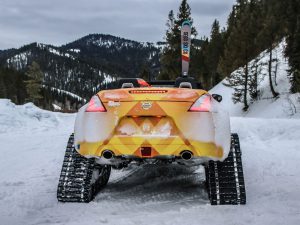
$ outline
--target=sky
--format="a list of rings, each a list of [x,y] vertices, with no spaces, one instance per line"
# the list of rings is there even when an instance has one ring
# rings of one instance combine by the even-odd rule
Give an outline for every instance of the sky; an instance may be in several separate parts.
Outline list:
[[[170,10],[174,10],[177,14],[181,0],[0,0],[0,49],[17,48],[28,43],[37,42],[56,45],[58,46],[75,40],[88,34],[95,33],[109,34],[137,41],[152,42],[162,41],[165,33],[167,17]],[[214,19],[218,19],[222,27],[226,25],[227,18],[235,0],[187,0],[190,5],[195,26],[198,32],[198,37],[209,36],[212,24]]]

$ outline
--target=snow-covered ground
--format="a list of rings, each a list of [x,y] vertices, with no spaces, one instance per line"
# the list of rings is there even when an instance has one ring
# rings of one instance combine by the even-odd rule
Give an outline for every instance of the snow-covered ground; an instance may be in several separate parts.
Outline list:
[[[162,167],[145,166],[140,168],[133,167],[118,171],[113,171],[111,178],[106,188],[90,204],[66,203],[58,203],[56,197],[56,190],[66,144],[69,135],[73,129],[75,115],[49,112],[39,109],[31,104],[16,106],[9,101],[1,99],[0,104],[0,140],[2,144],[0,162],[0,224],[6,225],[69,224],[75,225],[84,224],[90,225],[97,224],[127,225],[136,224],[171,224],[238,224],[259,224],[266,225],[299,224],[300,218],[300,169],[299,165],[300,157],[300,120],[294,119],[271,119],[232,117],[231,122],[233,131],[240,134],[247,194],[247,206],[210,206],[204,186],[203,167],[188,169],[180,166]]]

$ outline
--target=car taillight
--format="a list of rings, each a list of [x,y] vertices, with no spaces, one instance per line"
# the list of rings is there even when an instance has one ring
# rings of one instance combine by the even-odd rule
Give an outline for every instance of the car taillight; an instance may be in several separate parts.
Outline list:
[[[210,112],[211,110],[211,96],[206,94],[206,95],[201,96],[190,108],[189,111],[194,112]]]
[[[88,107],[86,108],[86,112],[106,112],[106,110],[101,101],[97,95],[93,96],[88,104]]]
[[[137,79],[137,81],[141,88],[142,87],[150,87],[150,86],[145,80],[141,79]]]

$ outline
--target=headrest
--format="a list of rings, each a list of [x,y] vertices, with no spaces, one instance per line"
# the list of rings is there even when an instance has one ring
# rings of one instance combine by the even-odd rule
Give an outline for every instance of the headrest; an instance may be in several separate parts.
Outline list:
[[[192,84],[189,82],[181,82],[179,86],[179,88],[187,88],[192,89]]]
[[[123,83],[121,88],[134,88],[134,84],[132,83]]]

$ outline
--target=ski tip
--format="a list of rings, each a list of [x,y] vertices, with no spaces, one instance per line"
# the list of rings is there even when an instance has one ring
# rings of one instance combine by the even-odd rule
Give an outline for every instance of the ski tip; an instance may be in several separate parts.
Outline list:
[[[187,26],[185,25],[191,26],[191,24],[189,20],[185,20],[182,24],[182,26]]]

